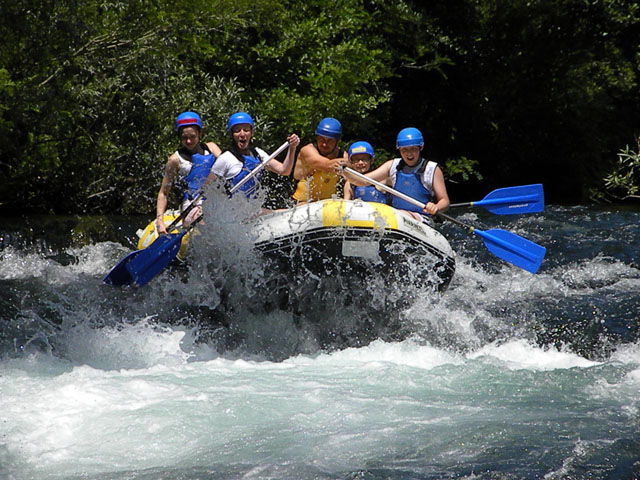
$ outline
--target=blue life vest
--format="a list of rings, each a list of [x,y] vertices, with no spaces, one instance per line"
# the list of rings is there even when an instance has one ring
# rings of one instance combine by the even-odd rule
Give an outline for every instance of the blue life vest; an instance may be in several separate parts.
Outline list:
[[[398,191],[419,201],[425,204],[432,201],[433,195],[422,183],[422,178],[427,164],[426,160],[422,159],[419,167],[410,173],[406,173],[402,171],[406,165],[402,160],[398,166],[394,188]],[[392,205],[394,208],[426,214],[421,208],[396,196],[393,196]]]
[[[364,201],[371,202],[375,202],[379,203],[388,204],[388,194],[379,190],[372,185],[362,186],[355,186],[355,184],[352,188],[353,194],[353,199],[360,199]]]
[[[209,151],[205,144],[202,145],[205,154],[190,154],[185,151],[178,151],[181,153],[190,155],[192,165],[189,172],[182,181],[185,185],[183,194],[184,200],[190,200],[194,196],[196,192],[200,190],[207,178],[216,159],[213,153]]]
[[[242,155],[243,168],[237,175],[230,180],[230,189],[238,183],[252,171],[261,163],[261,159],[257,153],[254,152],[250,155]],[[255,197],[257,186],[256,180],[258,180],[261,176],[262,172],[259,173],[242,185],[239,190],[243,192],[247,198]]]

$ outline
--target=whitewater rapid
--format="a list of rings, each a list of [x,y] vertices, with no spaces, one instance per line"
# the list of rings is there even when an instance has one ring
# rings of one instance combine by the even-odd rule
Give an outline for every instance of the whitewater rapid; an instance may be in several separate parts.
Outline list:
[[[532,275],[493,258],[476,239],[452,228],[445,231],[457,253],[456,275],[443,295],[423,292],[410,308],[380,312],[379,305],[335,307],[319,294],[313,318],[275,309],[263,313],[244,301],[250,293],[240,278],[258,276],[248,242],[232,242],[243,225],[233,225],[203,245],[190,266],[161,274],[148,288],[113,289],[102,284],[101,277],[131,248],[111,241],[52,250],[11,244],[0,249],[0,477],[14,480],[101,479],[389,479],[638,478],[640,474],[640,276],[638,252],[640,213],[556,207],[540,215],[501,221],[465,214],[468,223],[493,223],[547,246],[548,254],[539,273]],[[224,299],[219,286],[223,283],[234,287],[225,300],[235,308],[221,317],[214,310]],[[363,333],[362,325],[378,327]],[[359,290],[380,286],[361,284]]]
[[[603,447],[622,438],[637,438],[640,379],[640,347],[634,344],[621,349],[607,362],[594,362],[569,352],[541,348],[522,340],[487,345],[463,356],[410,339],[395,344],[376,341],[367,346],[311,356],[301,355],[279,362],[220,358],[192,361],[197,355],[215,357],[215,352],[195,352],[199,347],[189,343],[188,333],[134,326],[119,331],[105,330],[96,356],[103,359],[99,368],[75,364],[38,354],[3,362],[0,375],[3,473],[10,478],[155,478],[286,478],[345,478],[349,472],[386,469],[427,477],[474,471],[460,468],[461,463],[491,469],[515,456],[536,457],[524,469],[512,464],[511,473],[530,478],[534,473],[556,479],[576,458],[594,459]],[[122,352],[134,352],[143,368],[120,368]],[[109,357],[116,368],[106,368]]]

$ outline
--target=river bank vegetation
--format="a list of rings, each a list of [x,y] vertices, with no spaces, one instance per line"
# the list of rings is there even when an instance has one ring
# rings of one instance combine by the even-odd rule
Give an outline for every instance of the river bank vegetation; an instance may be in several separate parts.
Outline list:
[[[267,149],[280,145],[288,132],[296,131],[308,142],[319,119],[328,115],[342,120],[345,146],[356,140],[370,140],[381,161],[394,154],[395,135],[402,126],[417,126],[426,137],[426,154],[442,163],[455,201],[473,200],[496,187],[542,182],[549,201],[577,203],[593,199],[616,201],[637,195],[638,171],[635,147],[640,130],[640,7],[635,0],[441,0],[424,2],[397,0],[278,1],[274,0],[84,0],[18,0],[0,5],[0,213],[151,213],[166,159],[178,144],[172,127],[176,114],[188,108],[203,114],[206,138],[226,147],[225,127],[228,116],[239,109],[249,111],[257,122],[256,140]],[[626,151],[629,164],[619,165]]]

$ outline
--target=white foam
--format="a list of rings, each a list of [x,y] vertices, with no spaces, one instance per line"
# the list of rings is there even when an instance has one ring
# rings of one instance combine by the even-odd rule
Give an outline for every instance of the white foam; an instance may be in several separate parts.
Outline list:
[[[60,285],[70,283],[78,280],[78,275],[104,275],[115,263],[117,258],[123,257],[128,251],[120,245],[110,242],[105,242],[86,246],[79,248],[69,248],[66,252],[77,260],[67,265],[63,265],[40,254],[27,253],[18,251],[11,247],[5,248],[0,256],[0,280],[19,280],[35,278],[41,279],[49,284],[55,284]]]
[[[611,360],[625,364],[630,364],[640,366],[640,343],[634,343],[632,344],[620,345],[616,350],[611,356]]]
[[[102,242],[96,244],[80,247],[82,248],[69,248],[66,252],[78,259],[77,263],[69,265],[69,270],[75,274],[100,275],[107,272],[123,257],[130,251],[115,242]],[[119,258],[115,262],[114,258]]]
[[[1,252],[0,259],[0,280],[14,280],[25,279],[43,276],[45,270],[57,264],[50,260],[44,259],[41,255],[33,254],[27,254],[17,251],[12,247],[8,247]]]
[[[91,328],[81,324],[67,331],[65,337],[65,356],[75,364],[84,364],[105,370],[133,369],[150,367],[154,365],[181,365],[187,362],[195,356],[193,342],[189,331],[177,327],[173,328],[152,325],[150,317],[133,325],[121,325],[116,327]]]
[[[633,367],[633,370],[628,371],[625,377],[625,384],[637,392],[640,388],[640,343],[635,343],[633,344],[628,344],[620,346],[611,356],[611,361],[618,362],[624,365]],[[639,402],[635,402],[637,407]]]
[[[466,356],[471,359],[477,359],[482,357],[486,357],[499,360],[507,365],[509,369],[514,370],[525,369],[529,370],[546,371],[561,369],[568,369],[577,367],[582,368],[592,367],[600,363],[591,361],[573,353],[560,351],[553,347],[543,348],[534,345],[523,339],[517,339],[502,343],[492,343]]]
[[[388,343],[381,340],[376,340],[367,346],[358,348],[349,348],[329,354],[322,354],[315,358],[307,357],[297,357],[291,361],[297,363],[304,363],[316,362],[320,364],[332,365],[375,364],[373,365],[388,364],[411,367],[428,370],[444,364],[462,364],[462,359],[453,354],[441,349],[419,344],[411,340],[394,343]]]

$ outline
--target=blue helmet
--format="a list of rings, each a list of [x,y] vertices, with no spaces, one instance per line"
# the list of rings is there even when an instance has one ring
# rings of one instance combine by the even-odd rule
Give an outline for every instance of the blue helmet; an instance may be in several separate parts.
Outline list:
[[[397,148],[413,146],[417,146],[424,147],[424,142],[423,137],[421,133],[417,128],[409,127],[410,128],[405,128],[400,131],[397,136],[396,147]]]
[[[375,158],[374,150],[372,146],[368,142],[364,141],[357,141],[352,144],[349,148],[348,155],[350,159],[354,154],[367,153],[373,158]]]
[[[231,130],[233,126],[240,124],[244,124],[245,123],[251,125],[252,128],[255,128],[254,122],[252,118],[248,113],[244,112],[238,112],[231,115],[228,121],[227,128],[227,133]]]
[[[196,125],[202,129],[202,122],[200,117],[197,113],[190,111],[185,111],[177,116],[175,124],[175,131],[178,132],[180,128],[185,126],[192,125]]]
[[[337,119],[330,117],[326,117],[320,121],[316,129],[315,134],[321,136],[331,138],[338,140],[341,138],[342,133],[342,129],[341,124]]]

